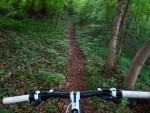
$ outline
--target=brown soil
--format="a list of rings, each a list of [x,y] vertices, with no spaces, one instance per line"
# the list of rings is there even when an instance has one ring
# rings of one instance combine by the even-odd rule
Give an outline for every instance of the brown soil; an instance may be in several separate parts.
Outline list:
[[[83,55],[80,50],[78,44],[76,43],[75,36],[75,24],[71,24],[70,26],[69,39],[69,53],[68,66],[67,70],[66,79],[67,84],[66,89],[71,91],[72,90],[85,90],[86,86],[85,76],[83,75],[85,75],[84,68],[84,59]]]
[[[132,113],[150,113],[150,100],[130,100],[130,102],[129,106],[132,111]]]
[[[77,91],[86,90],[87,82],[86,83],[85,73],[84,60],[85,62],[84,56],[81,52],[79,47],[75,39],[75,24],[71,23],[69,27],[69,37],[68,35],[69,43],[69,52],[67,68],[66,76],[65,87],[64,85],[65,89],[65,90],[70,91],[74,91],[72,90]],[[85,113],[93,113],[93,108],[91,106],[90,101],[89,99],[85,99],[81,101],[82,104],[84,108]],[[62,111],[62,113],[64,113],[64,111],[66,108],[66,106],[70,103],[68,102],[63,102],[66,103],[62,106],[64,107]]]

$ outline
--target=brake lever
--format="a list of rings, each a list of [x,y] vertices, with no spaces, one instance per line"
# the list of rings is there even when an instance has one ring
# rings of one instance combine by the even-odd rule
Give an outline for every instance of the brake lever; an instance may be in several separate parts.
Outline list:
[[[25,92],[24,94],[28,94],[33,95],[35,100],[34,101],[30,101],[30,104],[34,106],[38,106],[41,102],[40,93],[42,92],[38,91],[27,91],[29,92]]]

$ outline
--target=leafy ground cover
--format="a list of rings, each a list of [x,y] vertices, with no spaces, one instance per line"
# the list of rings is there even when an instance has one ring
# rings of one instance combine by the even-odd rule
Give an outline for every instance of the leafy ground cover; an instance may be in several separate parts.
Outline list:
[[[125,76],[132,61],[133,54],[132,52],[135,51],[135,48],[130,48],[131,53],[125,49],[128,49],[127,42],[124,48],[125,50],[123,50],[124,52],[120,57],[118,62],[119,62],[118,66],[118,70],[115,72],[110,76],[106,75],[105,70],[105,64],[107,56],[108,47],[107,40],[108,42],[108,37],[105,35],[94,36],[83,33],[87,31],[86,27],[81,33],[80,28],[78,28],[78,38],[77,36],[78,42],[82,51],[86,57],[86,72],[88,83],[89,83],[88,86],[89,89],[95,89],[98,87],[113,87],[124,88],[123,86],[123,82],[124,76]],[[114,103],[99,99],[100,98],[93,98],[93,105],[98,112],[113,113],[128,113],[132,112],[129,106],[129,101],[126,99]],[[145,65],[140,73],[139,78],[136,85],[137,87],[137,89],[144,90],[149,90],[150,86],[149,82],[150,78],[150,70],[149,72],[150,65],[146,64],[148,65]],[[135,43],[133,42],[135,41],[131,42],[131,40],[130,39],[130,43]],[[88,31],[90,31],[90,28],[88,28]]]
[[[63,27],[56,27],[49,21],[42,20],[38,21],[32,20],[15,20],[10,18],[2,17],[0,19],[0,25],[1,29],[0,36],[0,73],[0,97],[23,94],[26,91],[40,89],[45,89],[53,87],[57,88],[59,83],[64,79],[64,71],[66,62],[66,58],[67,54],[66,51],[67,47],[66,32]],[[36,108],[37,107],[31,107],[27,104],[23,105],[15,105],[7,107],[4,109],[0,108],[0,112],[7,113],[12,113],[13,111],[22,113],[37,112],[40,107]],[[48,102],[45,106],[45,110],[42,112],[48,112],[51,107],[54,108],[51,112],[57,111],[58,107]]]
[[[67,43],[66,32],[67,28],[63,22],[59,26],[55,27],[50,21],[46,20],[34,20],[30,19],[16,20],[10,18],[4,17],[0,17],[0,29],[1,27],[0,36],[0,97],[23,94],[26,91],[53,87],[57,88],[59,83],[64,79],[65,67],[67,59]],[[128,51],[127,42],[123,49],[123,54],[120,55],[118,69],[112,76],[107,76],[105,73],[105,64],[107,56],[108,46],[108,37],[104,35],[98,35],[94,36],[89,34],[88,32],[91,31],[89,28],[83,29],[78,28],[77,36],[77,40],[80,47],[86,58],[86,72],[88,83],[88,89],[94,89],[98,87],[123,87],[123,79],[128,69],[133,57],[133,53]],[[8,107],[4,106],[0,108],[0,113],[12,113],[16,112],[27,113],[31,112],[35,113],[41,111],[39,112],[45,113],[49,112],[54,113],[58,112],[57,100],[52,101],[48,101],[43,103],[38,107],[31,106],[28,104],[12,105]],[[93,105],[98,112],[129,113],[131,109],[127,106],[128,102],[126,99],[121,102],[116,102],[116,104],[102,100],[97,98],[92,98]],[[149,72],[150,66],[148,61],[140,73],[139,78],[137,84],[138,89],[148,90],[150,87],[150,70]],[[130,47],[130,51],[135,51],[135,48]]]

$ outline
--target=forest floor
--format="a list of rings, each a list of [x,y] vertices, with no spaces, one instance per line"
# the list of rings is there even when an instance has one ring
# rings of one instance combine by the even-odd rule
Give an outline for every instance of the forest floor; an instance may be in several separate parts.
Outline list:
[[[147,99],[143,100],[142,99],[140,100],[130,100],[130,102],[129,106],[132,111],[132,113],[150,113],[150,100],[145,100]]]
[[[17,20],[10,18],[5,17],[1,17],[0,20],[0,67],[0,99],[7,96],[20,95],[27,91],[34,91],[38,89],[47,89],[51,88],[56,89],[60,89],[59,84],[66,82],[62,89],[69,90],[94,90],[99,87],[117,87],[122,88],[124,75],[126,73],[130,63],[132,59],[128,51],[123,51],[124,54],[120,57],[118,66],[120,68],[109,77],[105,74],[105,61],[107,57],[108,46],[107,48],[108,41],[105,35],[101,36],[92,36],[96,32],[87,27],[82,29],[78,26],[76,26],[76,33],[70,26],[68,38],[66,38],[68,24],[67,26],[66,22],[59,23],[59,27],[56,27],[47,20],[35,20],[31,19]],[[106,101],[96,97],[92,97],[94,98],[89,99],[85,106],[89,106],[90,110],[94,108],[94,113],[139,113],[136,111],[140,111],[140,113],[148,113],[150,107],[141,102],[138,106],[141,106],[141,110],[134,101],[129,108],[129,102],[126,98],[119,102]],[[37,106],[27,103],[18,104],[6,106],[0,105],[0,113],[59,113],[58,99],[53,99],[43,102]],[[138,89],[149,90],[150,86],[150,78],[149,74],[150,66],[146,64],[139,77],[137,84]],[[134,47],[129,47],[132,49],[129,51],[135,51]],[[124,47],[128,47],[128,43]]]

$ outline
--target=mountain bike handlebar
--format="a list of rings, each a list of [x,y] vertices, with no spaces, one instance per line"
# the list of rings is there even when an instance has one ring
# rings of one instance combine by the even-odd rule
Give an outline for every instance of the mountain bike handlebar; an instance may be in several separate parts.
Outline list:
[[[143,99],[150,99],[150,92],[136,91],[132,91],[124,90],[113,88],[97,88],[97,90],[81,91],[73,91],[69,92],[65,91],[56,91],[52,90],[46,91],[37,91],[24,95],[11,97],[7,97],[3,99],[2,103],[5,104],[10,104],[22,102],[38,102],[43,101],[50,98],[51,97],[68,98],[70,98],[71,102],[67,108],[66,111],[66,113],[68,113],[69,106],[71,105],[71,112],[74,113],[81,113],[80,108],[80,98],[85,98],[89,97],[96,96],[109,100],[110,99],[117,99],[126,98]]]
[[[108,99],[117,99],[126,98],[143,99],[150,99],[150,92],[138,91],[134,91],[124,90],[113,88],[97,88],[97,90],[81,91],[73,91],[69,92],[63,91],[56,91],[52,90],[46,91],[37,91],[23,95],[11,97],[7,97],[3,98],[3,99],[2,103],[5,104],[10,104],[22,102],[26,102],[43,101],[50,98],[51,97],[66,98],[70,98],[71,100],[71,94],[75,97],[76,94],[79,93],[80,98],[85,98],[89,97],[96,96],[110,100]]]

